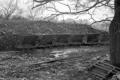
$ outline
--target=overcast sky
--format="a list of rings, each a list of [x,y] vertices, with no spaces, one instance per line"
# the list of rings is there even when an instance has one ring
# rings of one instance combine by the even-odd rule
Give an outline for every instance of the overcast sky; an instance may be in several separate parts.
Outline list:
[[[94,18],[97,20],[104,18],[107,16],[109,16],[114,15],[110,13],[112,12],[110,11],[106,8],[102,8],[104,7],[100,8],[97,10],[96,11],[94,14]],[[23,15],[26,16],[29,12],[28,8],[31,3],[29,2],[33,0],[17,0],[18,2],[19,7],[23,10]],[[67,11],[68,9],[69,8],[60,4],[56,3],[57,9],[59,9],[61,11]],[[0,0],[0,5],[4,5],[5,6],[8,2],[10,0]],[[79,18],[87,19],[91,17],[88,15],[81,15]],[[45,16],[51,14],[51,12],[46,11],[42,14]],[[77,16],[73,16],[69,15],[71,16],[64,16],[64,18],[74,18]],[[69,4],[71,3],[67,1],[67,0],[63,1],[68,4]],[[40,13],[39,12],[38,16],[42,15]],[[59,20],[62,19],[61,17]],[[82,0],[84,1],[86,0]]]

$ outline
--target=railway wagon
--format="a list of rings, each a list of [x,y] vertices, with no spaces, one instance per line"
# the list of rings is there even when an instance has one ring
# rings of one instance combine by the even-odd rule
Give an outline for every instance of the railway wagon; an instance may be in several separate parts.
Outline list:
[[[92,43],[90,44],[94,43],[98,43],[101,39],[99,38],[102,37],[101,34],[91,34],[93,35],[89,34],[87,36],[87,43]]]
[[[71,46],[78,45],[79,45],[83,43],[84,41],[83,42],[84,35],[77,34],[73,34],[71,35],[70,36],[68,44]]]
[[[97,44],[103,41],[101,40],[103,39],[100,34],[86,34],[88,35],[80,34],[48,34],[46,35],[23,35],[23,39],[22,40],[16,47],[17,48],[22,48],[20,49],[29,48],[27,49],[32,48],[40,48],[45,47],[43,48],[47,47],[51,47],[64,46],[71,46],[75,45],[77,46],[89,44]]]
[[[40,47],[49,47],[53,45],[55,40],[56,40],[56,35],[40,35],[38,39],[38,42],[37,46]]]
[[[26,35],[28,36],[24,35],[22,40],[19,44],[18,42],[18,46],[15,47],[20,48],[35,48],[40,47],[38,48],[46,47],[50,47],[61,46],[65,45],[63,46],[67,45],[70,39],[69,40],[70,36],[71,35],[66,34],[62,35],[64,34],[57,34],[59,35],[53,34],[49,34],[51,35]]]
[[[33,48],[38,44],[38,40],[39,36],[35,35],[16,35],[16,34],[13,36],[17,36],[17,40],[18,40],[15,45],[16,50],[17,49],[21,49],[26,48],[24,49],[29,48]]]
[[[55,35],[55,38],[53,42],[53,46],[68,46],[69,40],[70,42],[71,35],[67,34],[57,34],[59,35]]]

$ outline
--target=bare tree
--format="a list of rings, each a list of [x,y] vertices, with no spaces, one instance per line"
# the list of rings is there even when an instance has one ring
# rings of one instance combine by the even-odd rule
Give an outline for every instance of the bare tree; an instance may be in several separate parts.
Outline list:
[[[69,3],[64,3],[65,0],[32,0],[37,3],[39,4],[36,4],[33,8],[39,7],[45,5],[47,6],[46,9],[54,13],[49,16],[48,15],[48,19],[50,17],[54,18],[62,15],[78,15],[79,18],[79,15],[84,14],[88,14],[92,17],[89,19],[92,19],[93,23],[91,25],[94,23],[96,23],[102,21],[111,21],[113,16],[111,16],[104,18],[100,20],[99,21],[95,20],[93,16],[94,16],[94,12],[99,8],[104,6],[104,8],[107,8],[111,10],[112,12],[114,9],[114,5],[113,0],[67,0],[71,2]],[[56,6],[56,2],[58,5],[58,3],[62,5],[66,8],[68,9],[65,11],[63,11],[59,10]],[[51,6],[47,4],[51,4],[53,6]]]
[[[35,20],[35,19],[38,14],[37,15],[38,11],[36,10],[34,10],[29,7],[28,8],[28,12],[29,10],[28,17],[29,19],[34,20]]]
[[[76,16],[75,20],[76,19],[80,19],[81,16],[79,16],[85,14],[89,15],[89,21],[91,22],[90,25],[93,26],[99,23],[102,23],[108,25],[106,24],[110,23],[113,18],[114,10],[114,1],[112,0],[33,0],[34,2],[35,3],[36,3],[34,7],[33,8],[44,6],[46,6],[46,10],[51,11],[50,13],[52,14],[48,16],[43,19],[55,19],[56,17],[59,18],[59,17],[61,18],[66,18],[63,16],[68,15],[72,16],[71,15]],[[104,8],[109,9],[109,10],[112,15],[108,15],[109,13],[104,14],[107,16],[101,17],[101,19],[97,20],[95,16],[95,14],[99,8]],[[64,6],[63,9],[66,8],[67,8],[66,10],[59,9],[57,6],[57,4],[59,4],[63,6]],[[66,3],[63,1],[66,1],[70,3]],[[64,20],[66,19],[62,19]],[[64,17],[61,17],[62,16]]]
[[[120,67],[120,0],[115,0],[115,14],[113,19],[109,28],[110,34],[110,50],[111,60],[113,64],[119,67]]]
[[[74,12],[70,10],[70,12],[62,12],[57,9],[58,8],[52,7],[50,8],[54,9],[57,13],[55,14],[53,14],[57,16],[67,14],[76,14],[87,13],[92,9],[94,9],[102,6],[107,7],[108,7],[112,10],[115,10],[115,14],[112,21],[110,20],[112,19],[109,19],[107,18],[100,21],[98,22],[104,21],[111,21],[111,23],[109,28],[110,36],[110,52],[111,60],[112,64],[113,64],[120,67],[120,26],[119,28],[120,24],[120,0],[114,0],[114,3],[110,1],[113,1],[111,0],[88,0],[89,2],[89,4],[85,4],[83,6],[82,1],[83,0],[70,0],[75,2],[75,4],[74,4],[76,7],[76,11]],[[45,4],[49,2],[50,3],[54,1],[57,1],[55,0],[33,0],[38,3],[40,3],[34,7],[38,7]],[[91,17],[92,19],[93,14],[88,13],[92,16]],[[93,5],[88,5],[91,4]],[[85,6],[87,5],[87,7]],[[115,9],[114,7],[115,5]]]
[[[5,4],[1,6],[1,13],[5,19],[8,19],[6,20],[10,19],[10,18],[18,9],[17,0],[8,0],[6,4],[5,2]]]

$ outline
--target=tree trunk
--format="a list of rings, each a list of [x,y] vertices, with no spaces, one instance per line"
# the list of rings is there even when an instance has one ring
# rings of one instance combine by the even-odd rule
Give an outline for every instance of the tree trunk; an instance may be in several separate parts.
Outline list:
[[[120,67],[120,0],[115,0],[115,14],[110,26],[109,30],[110,32],[110,56],[112,64],[116,66]]]

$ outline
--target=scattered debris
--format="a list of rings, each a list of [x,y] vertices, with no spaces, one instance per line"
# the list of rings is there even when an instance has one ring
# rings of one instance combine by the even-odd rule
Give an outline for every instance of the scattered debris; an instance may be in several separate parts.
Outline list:
[[[90,80],[92,79],[88,77],[88,73],[85,72],[88,67],[96,62],[105,58],[107,58],[108,49],[104,47],[98,47],[100,48],[94,47],[88,47],[86,48],[82,48],[58,49],[47,51],[47,53],[43,53],[46,51],[42,51],[32,54],[24,53],[20,54],[16,53],[12,54],[6,53],[2,54],[1,52],[0,56],[0,77],[4,80]],[[58,54],[60,55],[57,57],[52,57],[51,59],[51,55],[55,56],[53,55]],[[36,54],[41,56],[36,56]],[[47,57],[44,56],[47,55]]]

